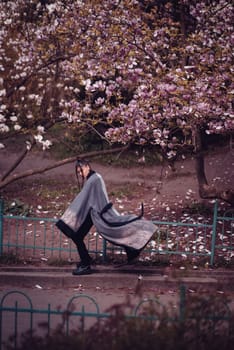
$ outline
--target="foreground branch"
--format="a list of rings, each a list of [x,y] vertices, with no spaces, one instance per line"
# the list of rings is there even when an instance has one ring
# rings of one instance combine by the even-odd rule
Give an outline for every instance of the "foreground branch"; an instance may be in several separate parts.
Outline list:
[[[84,154],[79,154],[76,156],[68,158],[65,159],[54,163],[45,167],[34,169],[30,169],[24,172],[18,174],[14,174],[7,179],[4,179],[6,180],[0,182],[0,189],[1,189],[14,182],[27,177],[38,174],[41,174],[47,171],[64,165],[73,162],[75,162],[77,158],[87,158],[89,159],[100,155],[104,155],[122,152],[128,149],[129,146],[125,146],[127,147],[122,147],[110,149],[106,150],[89,152]]]
[[[25,148],[12,165],[3,175],[1,179],[1,182],[3,182],[17,167],[23,160],[35,144],[35,139],[32,137],[30,137],[29,141],[31,146],[28,149],[27,145]]]

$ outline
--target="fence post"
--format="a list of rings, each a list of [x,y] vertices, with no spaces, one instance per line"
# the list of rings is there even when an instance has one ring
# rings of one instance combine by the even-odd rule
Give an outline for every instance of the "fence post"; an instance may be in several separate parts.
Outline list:
[[[2,199],[0,199],[0,256],[2,255],[3,249],[3,218],[4,204]]]
[[[217,220],[218,207],[218,203],[217,200],[215,200],[214,211],[213,217],[212,232],[211,250],[211,252],[210,265],[213,266],[214,260],[215,250],[216,236]]]
[[[179,310],[180,312],[179,317],[179,321],[182,322],[185,320],[185,316],[186,300],[186,287],[183,285],[181,285],[180,288],[180,296],[179,305],[180,309]]]
[[[103,262],[107,261],[106,260],[106,256],[107,256],[106,252],[107,244],[105,239],[103,237]]]

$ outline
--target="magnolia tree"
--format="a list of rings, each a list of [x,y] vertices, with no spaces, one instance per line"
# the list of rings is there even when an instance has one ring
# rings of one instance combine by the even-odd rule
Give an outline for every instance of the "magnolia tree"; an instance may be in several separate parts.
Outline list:
[[[0,133],[2,140],[0,146],[4,148],[4,138],[15,133],[24,133],[28,138],[19,160],[3,176],[0,185],[2,187],[23,176],[33,174],[32,170],[22,175],[11,175],[14,169],[35,143],[41,144],[43,150],[51,146],[51,142],[47,138],[46,130],[59,122],[76,129],[78,137],[90,126],[111,145],[121,144],[126,147],[131,144],[152,145],[168,160],[174,161],[182,154],[189,152],[196,156],[199,190],[202,198],[220,198],[234,204],[234,194],[232,189],[219,191],[208,183],[205,174],[203,144],[210,134],[232,135],[234,128],[233,97],[234,93],[233,72],[233,47],[234,43],[233,22],[234,7],[229,0],[176,0],[172,1],[116,0],[88,1],[80,0],[47,0],[36,1],[13,0],[0,2],[0,13],[2,26],[0,31],[1,53],[0,68],[1,72],[0,87]],[[72,159],[53,164],[50,168],[72,160]]]

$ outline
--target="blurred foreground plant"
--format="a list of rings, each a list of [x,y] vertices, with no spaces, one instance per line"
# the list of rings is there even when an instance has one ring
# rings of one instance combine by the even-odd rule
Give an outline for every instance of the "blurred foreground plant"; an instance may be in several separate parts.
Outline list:
[[[189,295],[183,305],[180,305],[179,312],[174,309],[162,307],[158,308],[159,304],[149,302],[147,308],[143,307],[137,315],[126,316],[126,310],[132,306],[129,300],[124,304],[120,305],[114,305],[109,311],[111,316],[105,319],[98,319],[92,327],[85,329],[81,327],[71,331],[67,335],[65,324],[66,318],[69,318],[71,314],[69,311],[64,314],[63,321],[56,329],[45,336],[36,334],[29,331],[22,335],[20,345],[15,347],[14,337],[10,340],[6,346],[6,350],[68,350],[87,350],[110,350],[134,349],[138,350],[155,349],[161,349],[165,350],[174,349],[188,350],[203,349],[215,350],[217,349],[228,350],[233,348],[234,334],[234,311],[229,309],[228,302],[229,302],[225,296],[209,295],[209,297]]]

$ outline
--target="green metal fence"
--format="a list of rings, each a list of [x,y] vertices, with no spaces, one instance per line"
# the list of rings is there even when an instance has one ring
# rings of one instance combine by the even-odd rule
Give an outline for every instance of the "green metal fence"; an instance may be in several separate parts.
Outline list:
[[[154,221],[157,228],[156,232],[144,251],[144,255],[146,259],[151,259],[158,255],[171,255],[182,256],[186,258],[193,257],[205,257],[210,264],[213,265],[216,257],[220,255],[230,256],[234,255],[234,211],[230,210],[223,214],[222,216],[218,215],[218,202],[216,201],[214,205],[213,218],[210,223],[176,222]],[[0,202],[0,254],[12,252],[20,256],[27,258],[39,258],[46,260],[52,258],[57,258],[69,260],[73,260],[77,258],[77,253],[72,241],[66,238],[55,226],[56,219],[3,215],[3,202]],[[89,252],[106,260],[108,254],[125,254],[121,248],[114,246],[105,240],[96,232],[91,232],[86,239]]]
[[[4,349],[10,335],[13,340],[13,346],[15,349],[20,342],[21,334],[26,332],[31,335],[36,332],[37,335],[44,336],[48,335],[60,325],[61,329],[67,336],[74,330],[79,330],[79,332],[83,332],[98,321],[106,319],[116,315],[117,309],[112,309],[112,312],[102,312],[98,304],[94,298],[84,294],[76,294],[70,299],[65,307],[52,308],[50,304],[43,308],[35,308],[31,299],[28,295],[20,291],[14,290],[4,294],[0,300],[0,350]],[[169,306],[161,303],[157,297],[153,298],[145,298],[124,312],[124,317],[137,319],[141,318],[155,322],[159,320],[163,317],[163,322],[185,322],[189,319],[194,319],[199,327],[199,321],[203,327],[204,321],[210,324],[209,332],[217,332],[216,326],[218,322],[222,321],[222,327],[226,327],[227,333],[231,329],[232,315],[229,303],[226,299],[222,300],[216,301],[216,310],[211,306],[214,302],[213,298],[203,296],[196,306],[196,299],[194,299],[193,304],[195,308],[191,308],[191,301],[185,288],[182,284],[178,291],[178,300],[175,306],[177,312],[171,312]]]
[[[216,256],[221,255],[225,252],[230,252],[229,256],[234,257],[234,209],[230,209],[225,212],[222,216],[217,215],[217,217],[213,224],[214,226],[215,238],[213,244],[214,245],[213,249]],[[214,254],[211,261],[211,264],[213,264],[215,256]]]

